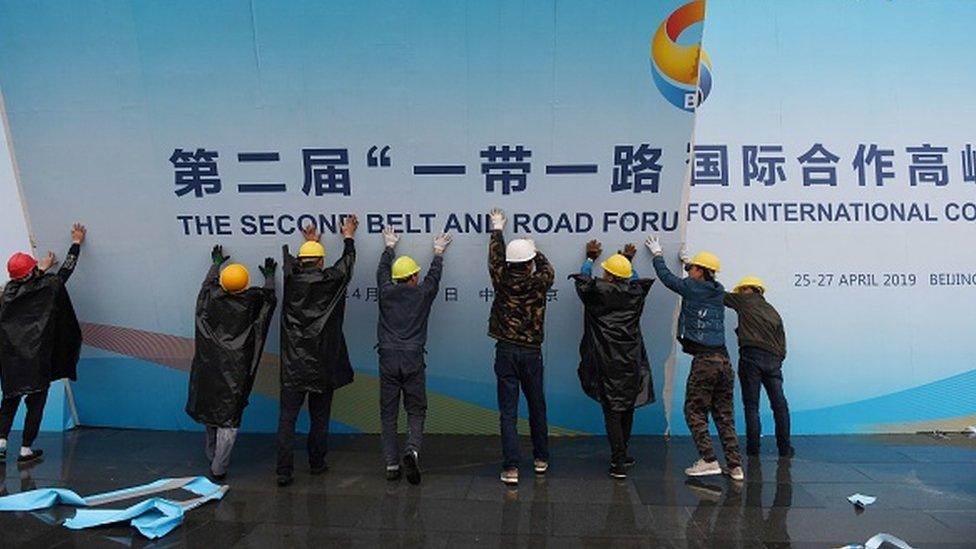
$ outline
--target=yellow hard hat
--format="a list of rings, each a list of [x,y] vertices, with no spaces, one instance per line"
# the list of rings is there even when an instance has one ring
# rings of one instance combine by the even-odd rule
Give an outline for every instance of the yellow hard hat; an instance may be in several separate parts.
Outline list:
[[[301,258],[321,258],[325,257],[325,249],[318,241],[306,241],[300,246],[298,257]]]
[[[405,255],[397,258],[393,264],[392,269],[392,278],[395,280],[405,279],[421,271],[421,269],[414,259]]]
[[[739,293],[744,287],[753,287],[759,289],[760,293],[764,294],[766,290],[763,280],[755,276],[745,276],[733,287],[733,293]]]
[[[223,289],[230,293],[237,293],[247,288],[249,283],[249,274],[247,268],[240,264],[235,263],[229,265],[220,272],[220,284]]]
[[[604,270],[617,277],[625,279],[631,278],[633,272],[631,263],[626,257],[621,254],[614,254],[601,263]]]
[[[696,254],[691,260],[689,265],[694,265],[716,272],[720,271],[720,262],[717,256],[710,252],[702,251]]]

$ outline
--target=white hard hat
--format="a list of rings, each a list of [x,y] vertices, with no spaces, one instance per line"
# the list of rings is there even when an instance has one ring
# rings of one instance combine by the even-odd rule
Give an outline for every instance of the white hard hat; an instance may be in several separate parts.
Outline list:
[[[517,263],[531,261],[536,255],[536,249],[533,241],[528,239],[516,239],[509,242],[506,248],[506,262]]]

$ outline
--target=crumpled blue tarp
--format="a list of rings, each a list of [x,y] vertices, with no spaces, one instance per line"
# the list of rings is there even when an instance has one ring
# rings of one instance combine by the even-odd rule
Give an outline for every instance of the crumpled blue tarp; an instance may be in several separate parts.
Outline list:
[[[87,506],[85,499],[71,490],[58,488],[47,488],[34,490],[0,497],[0,511],[32,511],[49,508],[57,504],[80,506]]]
[[[46,488],[0,497],[0,511],[31,511],[48,508],[58,504],[86,507],[175,489],[184,489],[200,496],[186,501],[174,501],[157,497],[152,497],[123,509],[79,509],[75,516],[65,521],[64,526],[71,529],[80,529],[127,521],[147,538],[154,539],[164,536],[182,523],[184,513],[208,501],[222,499],[228,487],[215,484],[205,477],[192,477],[183,479],[163,479],[144,485],[83,497],[70,490],[61,488]]]

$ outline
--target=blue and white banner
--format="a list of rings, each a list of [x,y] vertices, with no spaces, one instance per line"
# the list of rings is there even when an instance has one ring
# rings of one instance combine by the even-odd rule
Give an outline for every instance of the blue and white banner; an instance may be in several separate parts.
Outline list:
[[[375,339],[376,307],[375,271],[382,247],[381,229],[388,225],[405,233],[399,249],[427,265],[435,232],[455,233],[431,321],[428,366],[430,431],[497,433],[492,340],[485,335],[492,292],[487,272],[488,210],[499,205],[509,216],[508,237],[531,236],[555,264],[558,280],[550,295],[545,356],[549,418],[556,432],[600,432],[600,409],[581,392],[576,373],[582,309],[567,276],[580,268],[585,241],[599,237],[611,251],[653,232],[676,234],[694,113],[685,106],[694,102],[704,2],[622,2],[612,6],[594,1],[494,2],[284,2],[230,0],[217,2],[0,3],[0,78],[32,230],[41,249],[61,249],[68,222],[87,222],[90,234],[70,288],[85,329],[86,345],[75,392],[82,424],[192,429],[183,411],[192,346],[194,298],[209,265],[210,246],[221,243],[232,258],[254,268],[266,256],[279,257],[282,244],[300,245],[300,225],[318,223],[331,261],[342,250],[337,228],[343,214],[356,213],[361,221],[355,277],[349,289],[346,333],[358,382],[339,392],[333,417],[342,429],[378,430]],[[278,335],[274,330],[244,427],[272,431],[276,424]],[[644,325],[657,380],[672,349],[671,318],[676,299],[663,289],[652,292]],[[638,431],[661,432],[666,425],[662,405],[640,413]],[[643,250],[635,268],[651,276],[650,258]]]
[[[215,2],[0,2],[0,86],[33,236],[42,251],[64,249],[69,222],[86,222],[90,235],[70,287],[87,338],[75,393],[84,424],[161,428],[196,428],[183,411],[192,346],[194,301],[215,243],[253,270],[265,256],[279,257],[281,245],[299,246],[301,224],[318,223],[331,259],[342,249],[337,225],[346,213],[360,216],[356,273],[350,288],[345,329],[358,381],[338,393],[333,416],[339,430],[378,431],[375,337],[375,272],[386,224],[405,233],[400,248],[427,266],[433,233],[449,230],[456,235],[431,321],[428,352],[429,427],[432,432],[497,433],[492,341],[486,335],[491,292],[486,266],[488,209],[498,205],[510,216],[508,237],[531,236],[555,264],[558,280],[550,297],[544,349],[549,418],[555,433],[600,433],[600,409],[582,393],[576,376],[582,309],[566,276],[579,268],[586,240],[599,238],[608,252],[653,233],[661,234],[673,266],[680,241],[719,254],[727,286],[746,273],[762,276],[787,325],[789,353],[784,369],[796,432],[852,432],[950,427],[975,421],[976,369],[962,346],[974,322],[974,255],[966,248],[976,234],[973,73],[966,70],[975,5],[950,1],[709,2],[700,1],[364,2],[230,0]],[[665,431],[665,401],[679,411],[688,361],[680,357],[667,384],[664,367],[673,351],[674,295],[655,285],[645,313],[644,328],[659,401],[636,415],[636,433]],[[247,430],[273,430],[276,424],[278,330],[273,330],[245,422]],[[634,265],[641,275],[654,276],[643,248]],[[734,350],[735,314],[727,316],[728,344]],[[671,423],[675,433],[687,432],[678,412]]]
[[[724,261],[722,280],[728,283],[750,273],[766,279],[767,297],[784,316],[789,350],[783,371],[796,432],[955,430],[976,423],[976,359],[965,350],[976,322],[976,252],[976,133],[975,72],[962,68],[970,64],[976,4],[965,2],[916,2],[877,0],[812,2],[806,1],[710,1],[703,47],[710,57],[714,76],[711,92],[697,111],[689,219],[690,247],[713,249]],[[729,313],[729,330],[735,325],[735,315]]]

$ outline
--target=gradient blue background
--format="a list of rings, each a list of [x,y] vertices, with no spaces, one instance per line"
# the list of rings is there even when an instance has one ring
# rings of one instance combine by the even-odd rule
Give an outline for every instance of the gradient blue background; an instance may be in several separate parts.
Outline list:
[[[728,187],[694,186],[691,202],[801,202],[926,202],[942,219],[934,223],[786,223],[703,222],[699,217],[689,223],[689,245],[716,250],[726,260],[722,279],[730,283],[749,273],[763,277],[769,287],[768,297],[786,319],[789,351],[783,372],[797,432],[848,432],[929,428],[940,419],[969,417],[968,424],[976,423],[976,361],[967,350],[976,321],[976,286],[929,286],[929,273],[974,273],[976,260],[971,244],[976,236],[974,222],[946,222],[941,210],[947,202],[974,202],[976,185],[963,181],[960,152],[966,144],[976,144],[972,121],[976,116],[972,93],[976,86],[976,74],[965,68],[971,61],[976,4],[967,2],[845,1],[810,2],[725,0],[709,3],[703,46],[713,62],[714,88],[697,112],[695,143],[729,145],[732,184]],[[795,273],[844,273],[916,273],[920,283],[912,288],[794,288]],[[742,185],[742,145],[782,144],[787,180],[772,187]],[[948,186],[909,185],[907,148],[924,143],[947,147]],[[859,142],[894,150],[894,177],[884,185],[860,187],[852,164]],[[838,187],[803,187],[798,157],[819,141],[838,157]],[[735,327],[735,314],[728,315],[728,329]],[[958,429],[961,420],[944,424]]]

